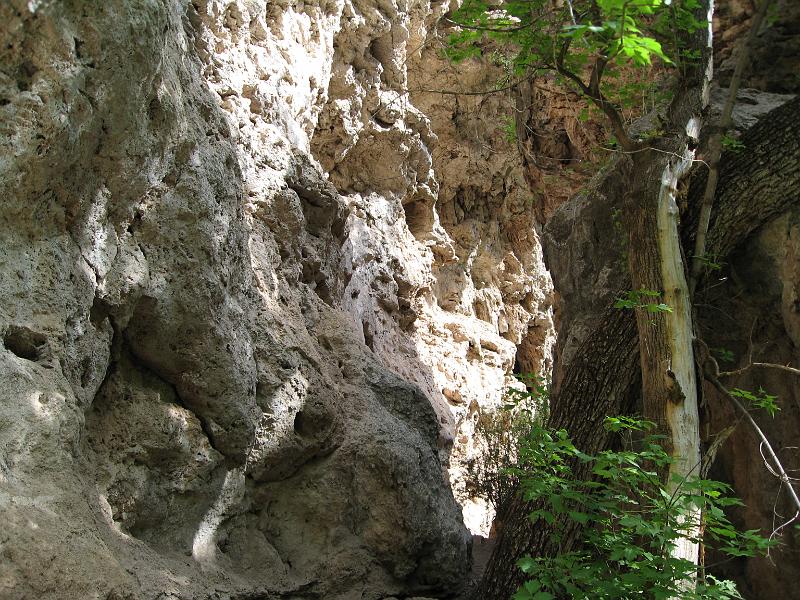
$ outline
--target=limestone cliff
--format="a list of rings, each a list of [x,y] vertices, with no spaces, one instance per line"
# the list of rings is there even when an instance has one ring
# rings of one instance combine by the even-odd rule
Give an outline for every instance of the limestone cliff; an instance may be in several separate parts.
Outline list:
[[[413,0],[321,0],[268,3],[250,0],[64,2],[11,0],[0,4],[0,339],[0,521],[0,595],[4,598],[367,598],[455,594],[469,566],[468,534],[449,479],[458,492],[461,461],[469,458],[470,419],[483,406],[496,405],[514,367],[546,372],[552,331],[550,291],[519,160],[495,116],[507,97],[466,99],[418,90],[452,85],[454,74],[427,33],[448,4]],[[491,83],[493,74],[477,68],[460,74],[459,85]],[[488,513],[480,505],[467,511],[473,530],[486,531]]]

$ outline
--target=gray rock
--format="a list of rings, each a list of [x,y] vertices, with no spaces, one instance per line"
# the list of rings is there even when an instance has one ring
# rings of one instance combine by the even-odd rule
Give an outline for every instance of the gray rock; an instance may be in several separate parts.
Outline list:
[[[118,1],[86,14],[76,4],[11,2],[2,5],[0,97],[0,244],[0,341],[0,518],[3,524],[0,596],[7,598],[112,598],[369,597],[455,589],[467,565],[467,536],[439,457],[439,421],[425,394],[381,365],[339,304],[344,283],[340,270],[348,206],[307,152],[307,115],[282,123],[290,98],[279,99],[236,59],[243,50],[273,53],[259,64],[265,69],[285,68],[274,32],[281,17],[247,2],[162,3]],[[237,129],[233,99],[248,98],[250,133]],[[327,26],[324,8],[308,6],[312,21],[296,20],[307,32]],[[317,50],[329,62],[333,51],[329,37]],[[314,49],[293,47],[297,65]]]
[[[734,128],[740,131],[750,128],[761,118],[771,111],[794,97],[790,94],[779,94],[764,92],[756,89],[740,88],[737,93],[737,98],[733,108],[732,119]],[[729,93],[728,89],[713,87],[711,95],[712,119],[718,121]]]

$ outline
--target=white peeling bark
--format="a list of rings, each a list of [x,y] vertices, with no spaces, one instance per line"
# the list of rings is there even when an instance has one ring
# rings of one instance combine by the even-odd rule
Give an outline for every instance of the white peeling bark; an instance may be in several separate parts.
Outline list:
[[[680,393],[667,400],[666,419],[671,438],[673,461],[669,468],[668,490],[674,492],[682,480],[698,477],[701,465],[700,442],[700,424],[698,406],[696,372],[693,347],[694,331],[690,290],[681,249],[679,230],[679,210],[676,202],[678,181],[688,172],[694,158],[694,152],[686,146],[682,159],[669,161],[662,175],[658,201],[657,225],[665,303],[673,309],[666,321],[667,339],[671,361],[667,371]],[[672,551],[672,556],[699,564],[699,542],[701,511],[699,507],[690,504],[681,518],[688,535],[680,539]],[[710,82],[713,75],[713,57],[709,50],[705,75],[701,92],[701,109],[708,104]],[[689,139],[699,140],[701,123],[698,116],[693,116],[686,125],[686,133]],[[714,3],[709,0],[707,19],[708,23],[707,48],[711,48],[713,39],[712,22]],[[696,577],[684,582],[687,589],[694,588]]]
[[[700,464],[700,437],[696,379],[693,346],[693,331],[691,303],[681,250],[678,228],[677,184],[691,164],[693,153],[687,150],[684,158],[679,161],[670,161],[663,173],[658,205],[657,225],[665,303],[672,308],[672,313],[666,318],[666,329],[671,359],[667,371],[680,393],[677,398],[667,400],[666,419],[672,440],[673,460],[669,470],[668,491],[673,492],[679,484],[674,482],[675,478],[685,479],[698,476]],[[683,525],[688,527],[689,536],[681,539],[672,552],[673,557],[685,559],[697,564],[699,559],[699,544],[689,538],[696,538],[699,532],[700,510],[696,507],[689,507],[687,513],[683,515]]]

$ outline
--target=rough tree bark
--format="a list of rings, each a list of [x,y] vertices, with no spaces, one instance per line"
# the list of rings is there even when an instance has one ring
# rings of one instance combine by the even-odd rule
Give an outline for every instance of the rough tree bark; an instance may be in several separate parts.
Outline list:
[[[706,181],[706,185],[700,210],[699,222],[692,259],[689,282],[690,296],[694,296],[698,276],[702,270],[705,258],[705,239],[719,176],[719,163],[723,148],[723,137],[731,127],[733,110],[742,78],[742,74],[749,61],[750,51],[757,37],[771,0],[761,0],[761,5],[752,22],[746,43],[739,53],[734,71],[730,83],[727,96],[717,128],[710,135],[707,144],[709,170]]]
[[[741,137],[746,151],[740,154],[726,153],[723,158],[716,201],[707,238],[707,252],[723,259],[758,228],[791,207],[800,205],[800,101],[799,97],[770,112]],[[575,341],[567,341],[573,346],[566,352],[563,332],[560,340],[562,355],[569,354],[569,361],[561,365],[554,385],[549,426],[569,430],[577,446],[588,452],[596,452],[608,446],[610,437],[598,424],[605,415],[619,414],[629,408],[639,380],[637,331],[631,314],[610,307],[608,302],[600,318],[591,319],[592,330]],[[526,517],[533,508],[516,495],[503,513],[496,546],[483,577],[473,596],[477,600],[506,600],[512,596],[525,579],[515,562],[524,555],[543,556],[566,550],[575,539],[576,532],[567,532],[558,548],[551,543],[554,526],[563,530],[563,523],[556,523],[551,527],[541,522],[533,524]],[[681,222],[681,239],[685,249],[692,249],[704,184],[704,172],[692,179],[688,194],[689,208]],[[576,201],[603,203],[609,212],[620,201],[612,195],[620,186],[612,182],[632,166],[622,159],[588,197]],[[632,288],[629,278],[621,277],[618,281],[619,294]],[[570,279],[572,274],[553,272],[554,278]],[[614,244],[613,239],[599,240],[598,244]],[[560,211],[567,212],[571,207],[566,206]],[[549,254],[561,251],[556,247]]]

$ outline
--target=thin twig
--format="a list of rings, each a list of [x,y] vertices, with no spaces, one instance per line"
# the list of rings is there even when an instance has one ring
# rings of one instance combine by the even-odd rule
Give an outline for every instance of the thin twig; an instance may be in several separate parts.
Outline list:
[[[753,367],[767,368],[779,370],[800,376],[800,369],[784,365],[774,363],[752,362],[751,363],[742,368],[731,371],[726,371],[718,373],[720,377],[729,377],[741,374]]]
[[[717,453],[727,439],[735,430],[739,423],[738,419],[734,424],[727,427],[715,435],[713,441],[705,452],[702,460],[701,473],[701,477],[706,478],[716,458]]]
[[[531,26],[532,22],[526,22],[516,26],[506,28],[470,25],[455,21],[447,17],[441,19],[455,26],[470,30],[479,31],[483,31],[499,33],[511,33],[525,29]]]
[[[750,414],[746,407],[722,385],[717,377],[712,373],[706,371],[705,376],[719,392],[725,396],[736,408],[740,410],[747,421],[760,439],[770,458],[776,471],[770,470],[786,487],[791,499],[796,507],[798,513],[791,519],[793,520],[800,516],[800,500],[781,462],[763,431]]]
[[[761,441],[760,451],[765,448],[773,465],[764,458],[765,463],[769,471],[779,479],[782,484],[786,486],[789,496],[796,508],[796,513],[791,520],[781,526],[779,530],[800,517],[800,499],[787,473],[767,437],[746,408],[718,379],[720,374],[717,361],[711,354],[706,343],[698,338],[694,338],[698,348],[704,357],[702,373],[707,380],[742,413],[743,418],[747,421]]]

